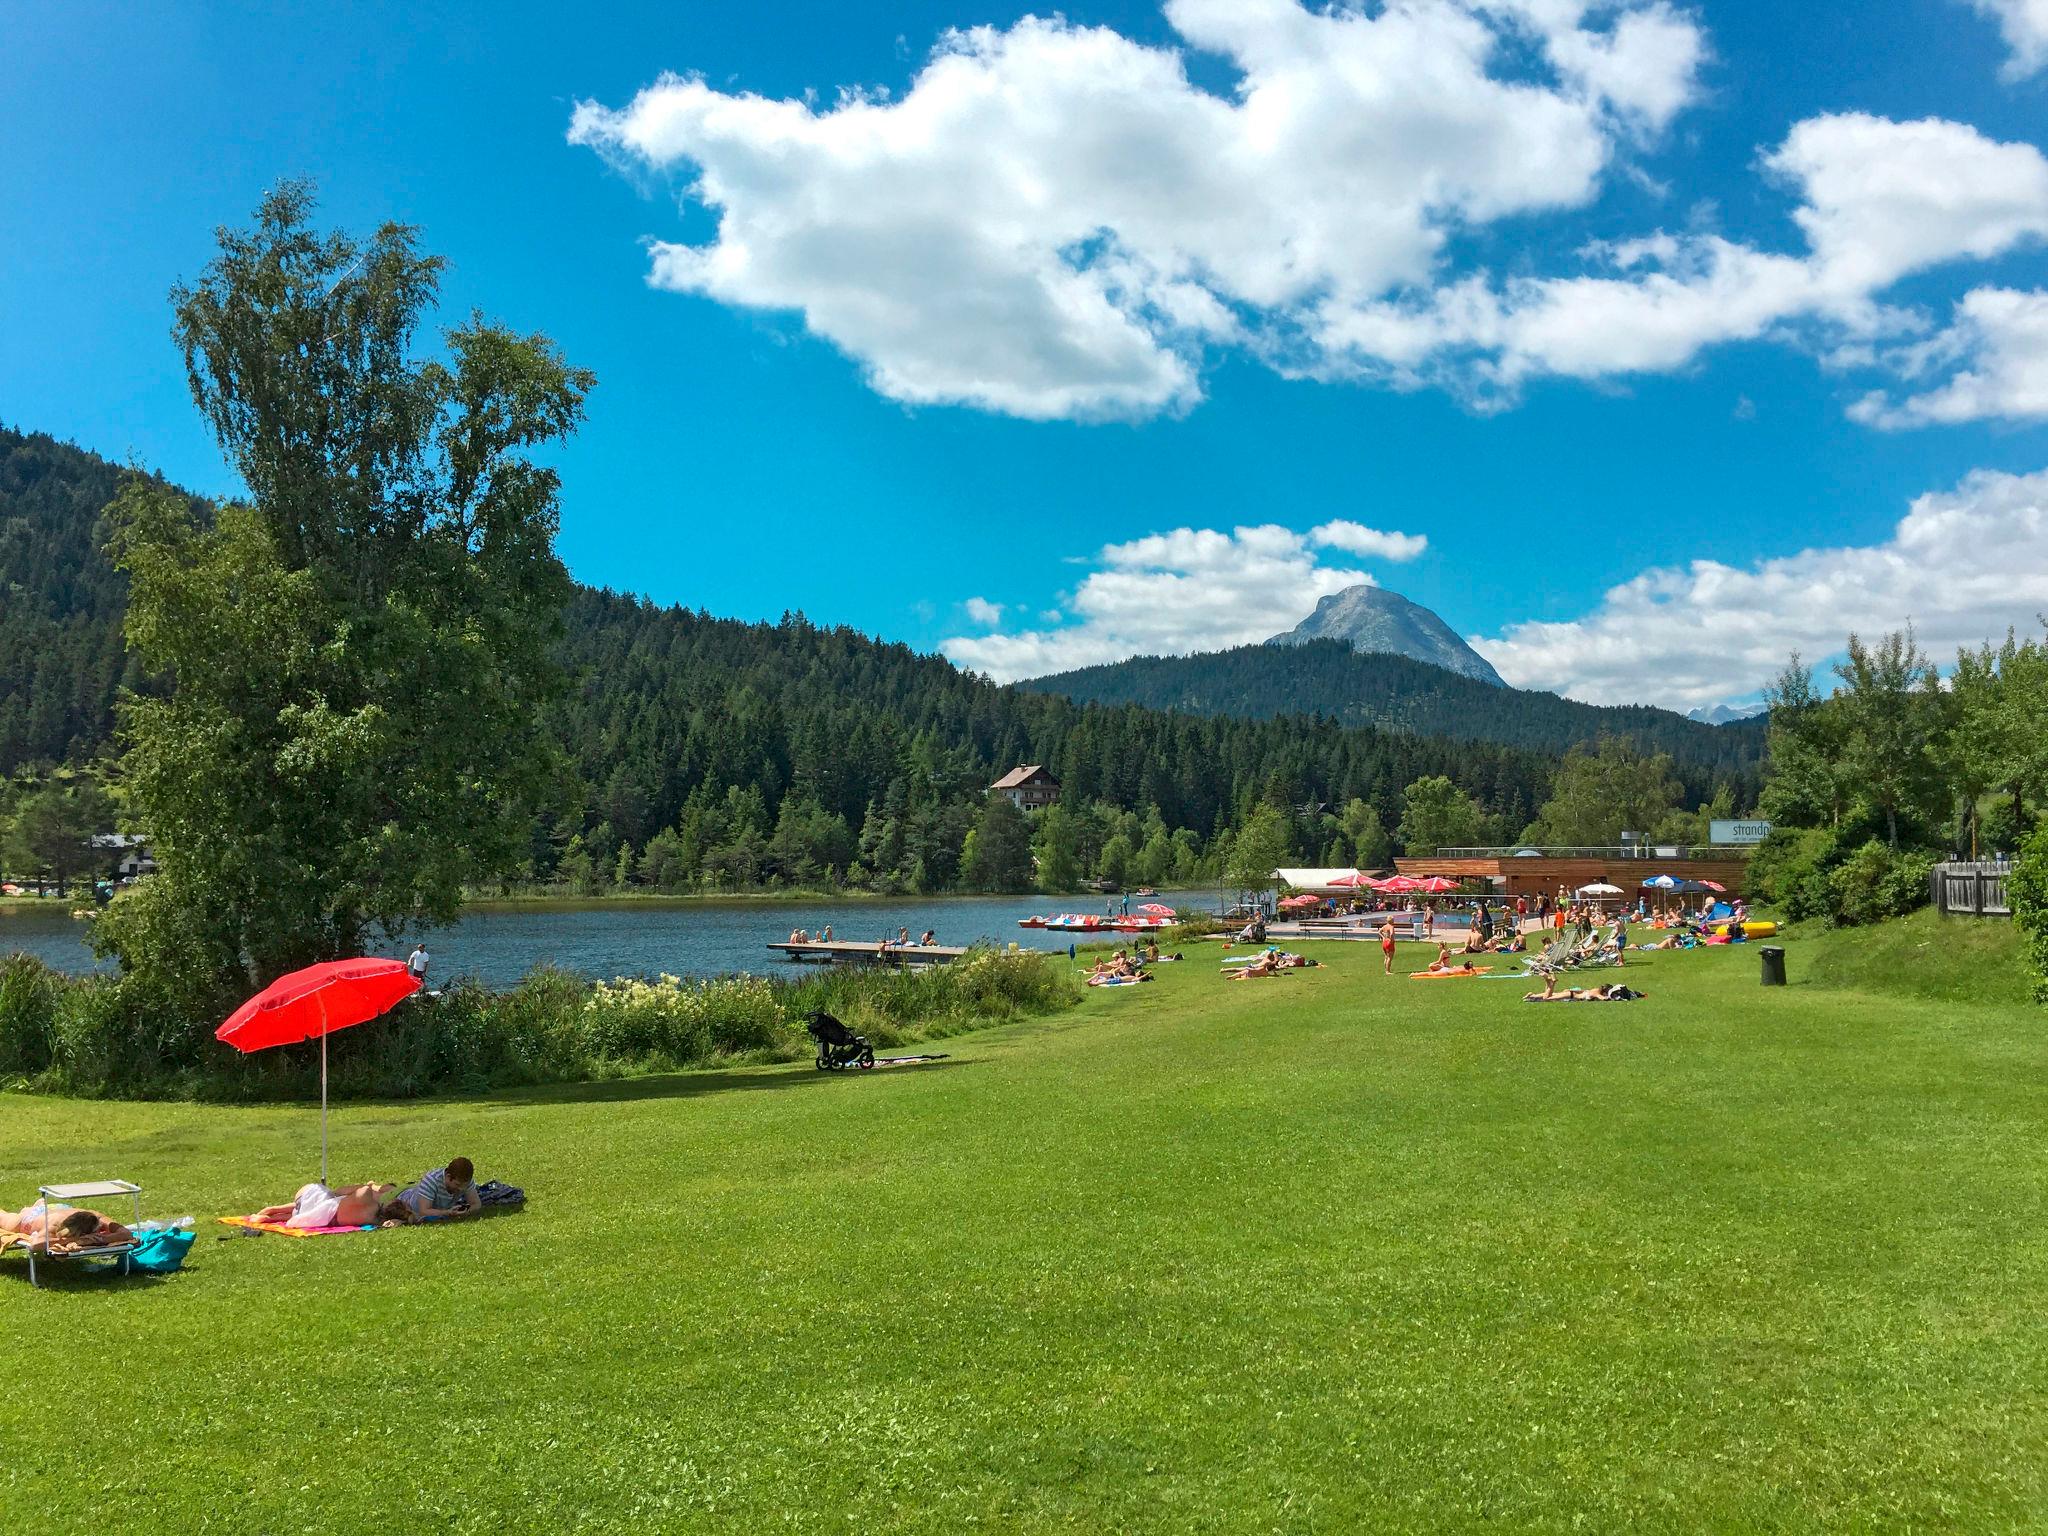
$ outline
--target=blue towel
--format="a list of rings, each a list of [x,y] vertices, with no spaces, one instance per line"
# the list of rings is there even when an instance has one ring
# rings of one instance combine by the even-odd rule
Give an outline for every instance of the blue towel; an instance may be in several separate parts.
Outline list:
[[[139,1233],[139,1245],[129,1259],[130,1268],[144,1273],[161,1275],[173,1273],[180,1269],[195,1238],[195,1233],[188,1229],[171,1229]]]

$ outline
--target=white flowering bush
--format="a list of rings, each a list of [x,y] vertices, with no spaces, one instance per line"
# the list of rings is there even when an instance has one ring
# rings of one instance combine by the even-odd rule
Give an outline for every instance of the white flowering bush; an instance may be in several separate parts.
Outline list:
[[[790,1045],[801,1033],[785,1011],[772,982],[747,976],[688,982],[666,972],[653,979],[623,978],[594,984],[584,1003],[582,1025],[587,1050],[593,1055],[614,1060],[641,1060],[655,1056],[678,1065],[716,1055],[770,1051]]]

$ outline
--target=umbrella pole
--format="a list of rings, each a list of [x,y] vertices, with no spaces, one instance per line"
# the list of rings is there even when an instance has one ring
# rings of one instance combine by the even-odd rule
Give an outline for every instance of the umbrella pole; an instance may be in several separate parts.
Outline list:
[[[324,1031],[321,1037],[322,1099],[321,1110],[322,1158],[320,1182],[323,1188],[328,1185],[328,1129],[327,1124],[328,1102],[327,1040]]]

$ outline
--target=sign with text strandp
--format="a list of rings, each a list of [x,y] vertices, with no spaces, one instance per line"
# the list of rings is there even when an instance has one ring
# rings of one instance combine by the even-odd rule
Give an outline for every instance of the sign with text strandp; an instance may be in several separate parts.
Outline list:
[[[1710,822],[1709,843],[1716,845],[1754,845],[1762,842],[1772,831],[1772,822],[1764,820],[1727,820],[1715,819]]]

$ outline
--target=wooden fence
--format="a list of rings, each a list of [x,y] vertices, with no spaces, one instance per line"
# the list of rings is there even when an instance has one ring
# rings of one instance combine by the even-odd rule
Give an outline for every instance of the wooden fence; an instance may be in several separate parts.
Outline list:
[[[2010,918],[2012,914],[2007,892],[2007,879],[2011,870],[2011,862],[2004,860],[1938,863],[1934,866],[1931,877],[1932,901],[1942,913]]]

